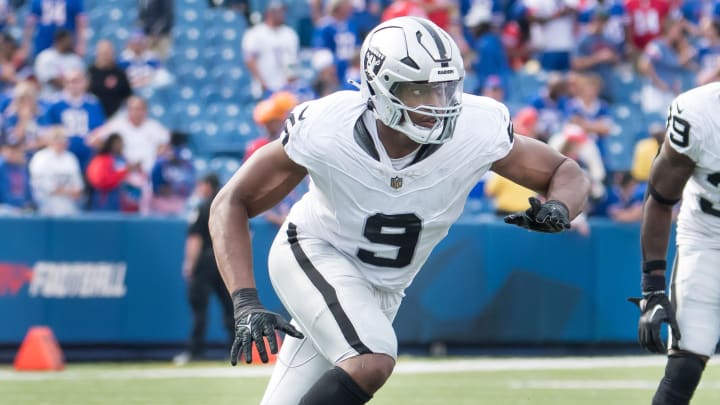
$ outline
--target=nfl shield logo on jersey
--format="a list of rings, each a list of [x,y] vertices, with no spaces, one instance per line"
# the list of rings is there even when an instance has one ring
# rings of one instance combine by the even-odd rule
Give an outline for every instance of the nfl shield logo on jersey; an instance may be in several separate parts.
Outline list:
[[[403,180],[401,177],[397,176],[390,179],[390,186],[394,189],[399,189],[403,184]]]

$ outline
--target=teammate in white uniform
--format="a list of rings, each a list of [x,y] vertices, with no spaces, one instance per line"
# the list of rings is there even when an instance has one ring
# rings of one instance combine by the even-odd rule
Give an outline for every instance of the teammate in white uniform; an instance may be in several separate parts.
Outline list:
[[[470,190],[488,169],[548,196],[544,204],[534,198],[529,211],[510,215],[505,221],[533,230],[556,233],[569,227],[570,220],[580,213],[590,185],[577,164],[536,140],[514,136],[507,107],[488,98],[462,94],[463,62],[458,48],[447,33],[429,21],[414,16],[388,20],[369,33],[361,50],[362,66],[361,92],[340,92],[298,106],[288,118],[283,137],[259,150],[242,166],[216,198],[212,208],[210,223],[217,260],[236,309],[236,337],[230,357],[234,365],[241,354],[249,362],[251,346],[255,341],[262,359],[267,360],[262,336],[266,336],[272,353],[275,349],[275,328],[288,333],[262,404],[365,404],[392,373],[397,354],[397,340],[391,324],[406,288],[429,255],[461,213]],[[253,277],[248,219],[275,205],[308,173],[313,181],[310,191],[294,206],[274,242],[269,255],[270,276],[276,292],[293,318],[292,325],[260,305]]]
[[[720,335],[720,200],[720,118],[716,112],[720,105],[720,83],[713,83],[690,90],[678,96],[670,106],[666,137],[659,154],[652,166],[649,181],[649,196],[645,202],[642,230],[643,267],[642,280],[643,298],[630,299],[639,304],[642,312],[639,323],[639,339],[642,346],[649,351],[669,354],[664,376],[653,399],[653,405],[669,405],[688,404],[699,382],[707,360],[714,353]],[[665,294],[666,281],[665,276],[667,248],[671,224],[672,208],[683,197],[677,224],[677,250],[670,289],[671,299]],[[670,323],[671,334],[667,351],[660,335],[660,329],[663,322]]]

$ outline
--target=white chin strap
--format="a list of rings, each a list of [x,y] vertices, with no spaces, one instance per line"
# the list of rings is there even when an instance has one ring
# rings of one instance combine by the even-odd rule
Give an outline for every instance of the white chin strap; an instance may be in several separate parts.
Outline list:
[[[401,132],[417,143],[426,144],[438,144],[443,143],[451,138],[441,139],[437,139],[444,129],[444,119],[435,118],[436,121],[433,127],[428,128],[415,124],[410,117],[407,110],[403,110],[402,115],[403,119],[399,120],[399,123],[391,126],[394,129]]]

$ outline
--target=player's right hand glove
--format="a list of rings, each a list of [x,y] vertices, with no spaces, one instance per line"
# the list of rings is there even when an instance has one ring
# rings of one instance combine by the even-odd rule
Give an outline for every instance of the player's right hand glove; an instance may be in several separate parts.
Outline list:
[[[674,340],[677,341],[681,338],[679,327],[676,320],[675,311],[666,294],[663,290],[643,292],[643,297],[636,297],[628,298],[629,301],[637,305],[641,312],[638,324],[638,339],[641,346],[646,350],[655,353],[666,354],[666,347],[660,335],[660,331],[662,323],[669,323]]]
[[[550,233],[556,233],[570,228],[569,210],[565,204],[556,200],[550,200],[543,204],[541,201],[534,197],[530,197],[529,202],[531,206],[526,211],[511,214],[505,217],[504,221],[509,224],[513,224],[534,231]]]
[[[253,288],[244,288],[235,291],[232,295],[235,323],[235,336],[231,350],[231,365],[236,366],[240,353],[244,356],[246,363],[252,363],[252,346],[254,342],[262,362],[267,363],[268,357],[263,337],[266,337],[272,354],[276,354],[278,350],[275,329],[280,330],[293,337],[302,339],[304,335],[288,322],[279,314],[266,310],[259,301],[257,290]]]

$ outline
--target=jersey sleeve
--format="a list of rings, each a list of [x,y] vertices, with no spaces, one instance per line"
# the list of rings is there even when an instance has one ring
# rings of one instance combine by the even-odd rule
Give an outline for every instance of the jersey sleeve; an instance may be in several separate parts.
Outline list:
[[[491,144],[488,149],[490,150],[494,160],[498,160],[506,156],[512,148],[514,141],[514,129],[508,108],[504,105],[498,102],[496,104],[498,112],[497,117],[497,125]]]
[[[701,114],[702,106],[695,100],[681,95],[673,101],[668,111],[666,136],[672,148],[679,153],[687,156],[695,162],[698,162],[702,151],[705,134],[705,130]]]
[[[322,150],[321,146],[313,136],[311,129],[315,111],[314,106],[312,102],[308,102],[299,105],[291,112],[285,122],[283,131],[281,137],[281,141],[288,156],[293,161],[311,171],[317,163],[322,162],[321,156]]]

